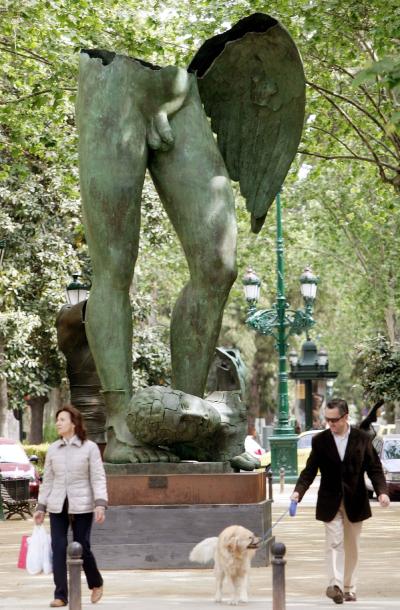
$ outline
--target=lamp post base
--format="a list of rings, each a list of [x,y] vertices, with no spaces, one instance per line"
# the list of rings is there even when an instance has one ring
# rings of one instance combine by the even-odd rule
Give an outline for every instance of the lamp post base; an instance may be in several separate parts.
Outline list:
[[[273,435],[269,439],[271,450],[271,467],[274,480],[279,480],[280,472],[281,467],[285,469],[285,481],[289,483],[293,483],[297,481],[298,475],[297,452],[297,435],[293,434],[278,435],[275,430]]]

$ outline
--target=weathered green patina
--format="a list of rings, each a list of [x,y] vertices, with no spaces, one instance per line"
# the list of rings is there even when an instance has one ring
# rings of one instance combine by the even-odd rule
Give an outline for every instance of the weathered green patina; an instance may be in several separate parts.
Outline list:
[[[132,433],[146,446],[160,445],[169,448],[174,455],[181,459],[193,459],[203,461],[226,461],[243,450],[243,439],[246,433],[247,423],[246,408],[239,396],[239,392],[214,392],[204,399],[162,386],[154,386],[139,391],[133,398],[128,409],[127,424]]]
[[[160,68],[138,60],[105,51],[85,51],[81,53],[77,108],[81,185],[85,229],[93,266],[93,283],[87,310],[86,332],[102,385],[107,411],[108,442],[105,459],[112,462],[148,461],[148,455],[125,424],[131,397],[131,317],[129,295],[138,249],[141,196],[145,172],[148,168],[161,199],[180,240],[188,263],[190,278],[175,306],[171,322],[172,387],[188,394],[202,397],[220,328],[224,306],[236,274],[236,227],[231,179],[238,180],[252,216],[252,229],[260,231],[268,209],[290,166],[300,138],[304,114],[304,77],[300,58],[291,38],[275,19],[260,13],[242,20],[226,33],[212,38],[203,45],[187,70],[177,67]],[[211,116],[211,124],[218,137],[218,147],[206,115]]]

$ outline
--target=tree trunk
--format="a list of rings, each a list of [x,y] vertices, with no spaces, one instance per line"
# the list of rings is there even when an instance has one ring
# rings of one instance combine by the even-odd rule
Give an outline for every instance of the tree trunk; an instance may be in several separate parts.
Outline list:
[[[7,418],[8,408],[8,401],[7,380],[4,374],[5,356],[5,352],[4,337],[0,332],[0,436],[7,436],[8,434]]]
[[[276,368],[277,356],[272,338],[256,334],[255,339],[256,352],[254,357],[249,392],[251,405],[250,414],[256,417],[264,417],[266,424],[272,424],[276,410],[276,398],[275,394],[277,373]]]
[[[396,312],[395,308],[389,305],[385,310],[385,318],[388,335],[389,340],[392,346],[399,340],[399,331]]]
[[[47,401],[47,396],[39,396],[31,398],[27,401],[31,409],[31,418],[30,429],[29,433],[28,440],[30,444],[39,444],[43,442],[43,424],[44,406]]]
[[[389,272],[389,276],[387,285],[388,295],[388,303],[385,309],[385,319],[389,340],[392,346],[399,341],[400,333],[398,324],[396,302],[396,291],[397,285],[396,278],[394,274],[390,268]]]

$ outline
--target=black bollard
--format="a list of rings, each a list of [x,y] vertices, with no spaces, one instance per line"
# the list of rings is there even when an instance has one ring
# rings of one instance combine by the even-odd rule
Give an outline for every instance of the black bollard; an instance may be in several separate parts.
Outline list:
[[[284,558],[286,551],[285,544],[277,542],[272,545],[272,553],[273,557],[272,562],[273,583],[272,581],[273,595],[273,610],[286,610],[285,593],[285,567],[286,561]]]
[[[81,570],[83,561],[82,558],[82,547],[80,543],[76,542],[73,542],[68,545],[67,552],[67,562],[69,574],[69,610],[82,610],[81,599]]]
[[[266,471],[266,475],[268,482],[268,499],[272,501],[270,502],[273,502],[273,473],[271,468],[267,468]]]

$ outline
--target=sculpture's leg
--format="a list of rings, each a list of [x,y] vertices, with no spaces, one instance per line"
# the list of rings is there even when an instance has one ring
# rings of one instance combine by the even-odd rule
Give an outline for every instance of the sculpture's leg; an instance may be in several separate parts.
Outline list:
[[[93,278],[86,316],[86,333],[103,389],[107,411],[108,455],[113,453],[113,461],[133,461],[124,445],[133,443],[124,421],[124,414],[131,395],[131,365],[132,319],[129,294],[138,248],[140,221],[140,201],[147,160],[146,131],[145,122],[135,104],[130,103],[129,94],[126,84],[129,75],[124,65],[116,61],[104,67],[100,59],[94,59],[81,53],[79,88],[77,107],[79,135],[80,177],[85,233],[89,248],[93,269]]]
[[[85,232],[93,267],[93,279],[86,314],[86,332],[104,390],[124,391],[128,400],[131,394],[131,353],[132,321],[129,292],[138,250],[140,219],[140,202],[147,161],[146,130],[145,122],[137,106],[131,102],[126,82],[129,78],[125,65],[115,61],[105,67],[101,61],[82,53],[81,58],[77,111],[79,134],[80,180]]]
[[[172,379],[174,388],[199,396],[203,395],[209,368],[219,334],[223,311],[230,289],[236,277],[236,226],[233,195],[228,174],[201,104],[195,79],[191,76],[192,82],[190,91],[182,108],[170,121],[175,140],[174,148],[166,152],[150,152],[149,167],[156,187],[182,244],[190,271],[190,280],[183,290],[174,308],[171,326]]]
[[[157,88],[162,89],[161,74],[125,57],[95,51],[81,54],[77,116],[78,120],[81,190],[86,238],[89,246],[93,269],[93,283],[87,308],[86,331],[90,347],[102,385],[107,412],[107,445],[105,459],[116,463],[142,461],[177,460],[175,456],[150,448],[146,448],[131,435],[125,423],[127,409],[131,395],[132,339],[132,321],[129,293],[137,255],[140,223],[140,203],[148,152],[146,138],[155,146],[163,146],[163,138],[169,140],[168,123],[158,118],[158,94]]]

